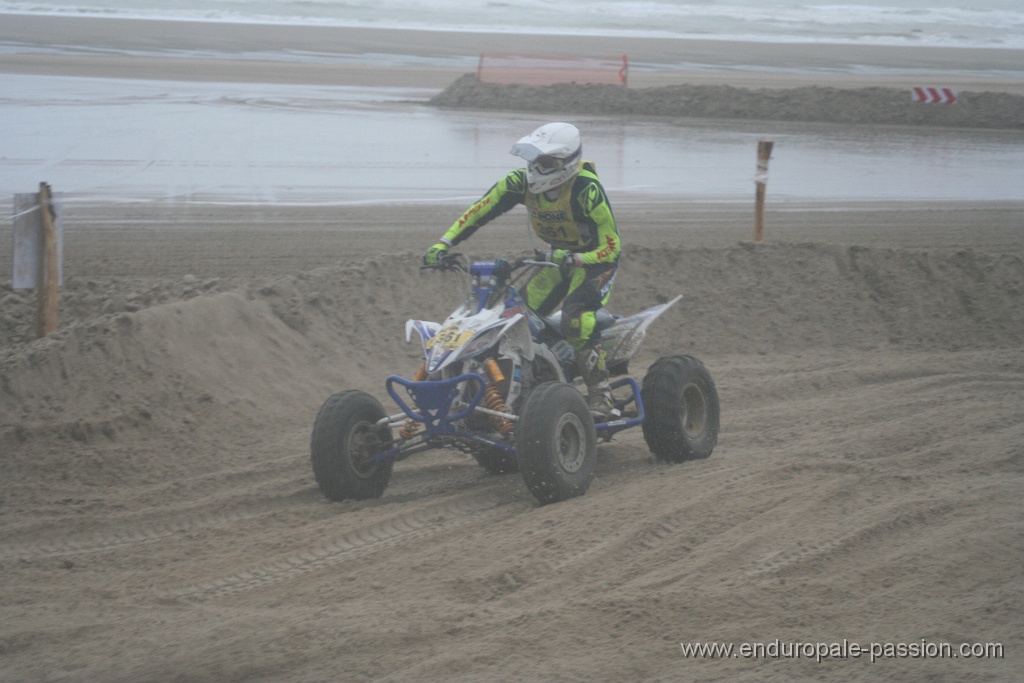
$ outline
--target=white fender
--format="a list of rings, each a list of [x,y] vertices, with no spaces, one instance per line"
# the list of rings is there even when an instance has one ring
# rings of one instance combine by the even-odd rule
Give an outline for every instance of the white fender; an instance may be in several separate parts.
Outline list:
[[[502,329],[508,331],[502,340],[500,349],[508,355],[515,355],[531,362],[534,357],[535,350],[528,322],[524,315],[517,314],[509,318],[510,323]]]
[[[427,341],[434,336],[441,327],[440,323],[411,319],[406,322],[405,333],[406,341],[411,343],[413,330],[419,335],[424,354],[427,350]]]

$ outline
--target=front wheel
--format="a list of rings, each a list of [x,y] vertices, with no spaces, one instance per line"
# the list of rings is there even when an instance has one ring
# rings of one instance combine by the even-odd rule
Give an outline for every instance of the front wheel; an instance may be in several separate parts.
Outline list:
[[[393,461],[373,462],[371,457],[385,448],[392,438],[387,427],[376,427],[377,422],[386,415],[380,403],[371,395],[355,389],[335,394],[326,400],[316,417],[311,438],[311,458],[314,475],[321,490],[328,499],[335,501],[350,499],[360,500],[380,497],[387,486],[393,469]]]
[[[517,428],[517,457],[523,478],[531,493],[543,504],[561,501],[584,494],[592,481],[596,464],[596,432],[592,416],[583,396],[569,384],[558,382],[548,382],[537,387],[531,392],[522,410]]]
[[[710,374],[702,362],[689,355],[662,357],[651,366],[643,380],[641,394],[646,414],[642,429],[647,444],[658,460],[674,463],[709,457],[717,443],[720,421],[720,409],[718,393]]]

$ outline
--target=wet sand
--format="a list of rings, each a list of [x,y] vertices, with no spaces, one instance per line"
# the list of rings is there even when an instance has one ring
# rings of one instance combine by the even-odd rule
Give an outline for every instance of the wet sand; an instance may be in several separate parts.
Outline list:
[[[721,83],[743,87],[796,87],[804,84],[847,87],[936,85],[961,89],[1024,94],[1024,79],[1019,78],[1024,50],[752,43],[730,41],[582,36],[542,36],[515,34],[292,26],[4,15],[0,28],[0,39],[31,47],[81,47],[75,55],[0,54],[0,70],[9,72],[139,78],[318,83],[322,84],[443,87],[476,66],[475,61],[482,52],[611,58],[626,54],[634,65],[629,78],[634,88],[686,83]],[[401,63],[381,69],[351,63],[351,56],[370,53],[459,60],[452,66],[419,66]],[[329,63],[282,63],[265,58],[297,52],[320,53]],[[219,59],[205,59],[164,51],[215,51]],[[263,52],[244,59],[233,59],[232,53]],[[943,74],[942,83],[920,82],[938,74]],[[918,74],[888,72],[922,69]],[[343,63],[330,63],[332,55]]]

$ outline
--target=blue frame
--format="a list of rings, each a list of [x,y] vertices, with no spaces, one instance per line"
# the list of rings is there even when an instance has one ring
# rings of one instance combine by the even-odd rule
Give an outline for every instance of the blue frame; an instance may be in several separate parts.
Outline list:
[[[638,411],[637,417],[617,419],[595,424],[595,428],[601,437],[608,439],[616,433],[623,430],[642,424],[646,416],[641,394],[641,390],[637,381],[631,377],[624,377],[611,383],[612,389],[629,384],[632,391],[632,398],[624,403],[622,408],[634,402]]]
[[[487,385],[485,378],[478,373],[466,373],[446,380],[411,381],[396,375],[389,376],[386,381],[387,392],[408,417],[424,425],[424,432],[406,444],[390,448],[373,455],[370,461],[377,462],[402,460],[416,453],[444,446],[448,442],[461,439],[483,443],[514,455],[517,451],[515,447],[501,441],[496,441],[459,428],[454,424],[470,415],[481,401]],[[636,417],[616,419],[594,424],[598,435],[607,440],[617,433],[644,423],[646,415],[638,382],[630,376],[611,382],[612,389],[627,385],[631,388],[632,396],[621,407],[634,403],[638,413]],[[467,406],[458,412],[450,413],[453,402],[460,392],[460,385],[469,380],[477,383],[477,390]],[[395,385],[401,385],[409,396],[409,402],[400,395]]]
[[[469,416],[480,402],[487,387],[487,380],[478,373],[466,373],[447,380],[435,380],[411,381],[396,375],[389,376],[386,381],[386,389],[403,412],[412,419],[425,425],[427,439],[443,436],[454,436],[457,431],[452,423]],[[477,382],[478,387],[477,391],[466,408],[454,414],[449,414],[453,402],[459,393],[459,385],[470,380]],[[394,388],[394,384],[400,384],[405,388],[414,405],[409,405]]]
[[[489,381],[480,373],[465,373],[449,379],[412,381],[393,374],[386,379],[386,390],[406,416],[424,425],[424,431],[401,446],[393,446],[372,456],[372,462],[395,461],[402,460],[415,453],[443,446],[457,440],[480,442],[514,455],[517,448],[502,441],[493,440],[460,428],[455,423],[471,415],[482,399]],[[594,424],[599,436],[608,441],[614,434],[644,423],[646,415],[638,382],[629,376],[611,382],[612,389],[628,385],[633,395],[618,407],[624,408],[633,402],[637,410],[637,417],[616,419]],[[473,262],[469,271],[474,277],[473,293],[478,311],[486,306],[489,299],[494,292],[493,277],[499,261]],[[465,408],[451,414],[452,404],[461,391],[461,385],[469,381],[476,382],[477,390]],[[510,285],[507,302],[527,309],[518,291]],[[540,323],[527,316],[531,331],[536,335]],[[408,396],[408,401],[399,394],[396,385],[401,385]]]

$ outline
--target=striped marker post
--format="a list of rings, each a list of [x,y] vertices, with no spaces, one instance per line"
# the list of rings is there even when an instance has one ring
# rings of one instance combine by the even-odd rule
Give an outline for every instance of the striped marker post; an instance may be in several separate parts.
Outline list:
[[[764,212],[766,185],[768,174],[768,164],[774,144],[773,141],[762,140],[758,142],[757,157],[757,172],[755,176],[756,189],[755,200],[755,221],[753,242],[761,242],[763,238]]]

